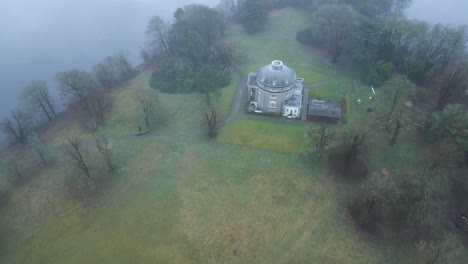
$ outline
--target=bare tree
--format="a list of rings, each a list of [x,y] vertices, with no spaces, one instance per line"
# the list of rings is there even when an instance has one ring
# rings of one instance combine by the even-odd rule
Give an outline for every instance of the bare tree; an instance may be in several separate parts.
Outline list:
[[[47,162],[45,157],[44,148],[41,143],[39,136],[38,137],[37,133],[33,132],[28,138],[27,142],[30,147],[34,150],[40,159],[41,162],[44,166],[47,165]]]
[[[335,137],[335,132],[328,132],[324,126],[320,127],[310,127],[310,128],[306,135],[307,141],[307,152],[315,151],[320,159],[323,159],[327,157],[327,153],[329,148]]]
[[[216,8],[223,16],[225,20],[225,22],[227,22],[233,18],[237,11],[236,1],[234,0],[221,0],[219,4],[216,7]]]
[[[391,145],[395,145],[397,142],[397,138],[399,137],[401,129],[403,128],[405,124],[403,120],[403,111],[399,110],[394,116],[394,126],[393,130],[391,134],[390,143]]]
[[[156,91],[151,89],[138,89],[136,92],[136,98],[139,103],[144,116],[144,118],[145,124],[147,128],[151,128],[151,120],[155,117],[156,117],[158,110],[159,100],[158,95]]]
[[[468,80],[467,72],[468,68],[465,64],[461,64],[454,66],[451,70],[450,68],[442,79],[440,87],[439,94],[437,99],[436,110],[439,111],[443,109],[448,103],[450,99],[455,92],[455,91],[460,90],[465,86]]]
[[[119,65],[119,70],[122,77],[124,77],[124,79],[126,79],[132,76],[134,68],[130,61],[128,57],[124,52],[121,52],[114,56],[114,57],[116,61],[117,65]]]
[[[27,143],[27,138],[31,130],[32,124],[32,118],[25,112],[21,110],[15,110],[10,113],[10,117],[5,117],[1,123],[0,121],[0,129],[7,135],[11,137],[16,141],[22,144]]]
[[[34,81],[28,86],[24,88],[22,95],[22,99],[35,108],[40,110],[45,114],[49,121],[56,117],[57,115],[53,105],[49,90],[46,81]]]
[[[389,87],[395,91],[392,98],[391,102],[388,108],[383,114],[383,126],[387,132],[392,133],[391,128],[392,121],[394,120],[394,115],[398,113],[398,111],[402,106],[402,99],[407,91],[409,86],[408,82],[405,77],[402,79],[397,79],[390,82]]]
[[[147,64],[151,62],[153,58],[151,52],[146,48],[141,48],[140,52],[140,56],[143,61],[143,62]]]
[[[24,179],[24,175],[23,171],[24,169],[21,163],[22,159],[19,159],[15,154],[9,153],[0,160],[0,168],[2,168],[2,171],[6,173],[8,180],[12,183],[17,183],[23,180]]]
[[[58,84],[59,91],[61,92],[62,98],[69,100],[73,107],[75,105],[80,109],[85,112],[89,111],[89,106],[85,99],[89,94],[94,92],[97,89],[98,85],[92,74],[84,71],[74,70],[58,73],[56,77]]]
[[[411,5],[412,1],[413,0],[393,0],[393,12],[399,14],[400,14],[407,8]]]
[[[109,107],[109,106],[104,89],[98,85],[98,84],[91,73],[75,70],[64,72],[57,74],[57,79],[62,96],[69,99],[73,108],[83,114],[87,121],[88,126],[92,129],[95,130],[102,126],[105,120],[105,114]]]
[[[207,122],[208,128],[208,136],[211,138],[216,138],[218,134],[218,125],[217,114],[214,108],[212,106],[209,112],[208,110],[205,114]]]
[[[346,132],[343,137],[343,141],[345,149],[344,148],[344,153],[345,163],[347,167],[351,167],[358,159],[362,152],[365,143],[366,135],[362,132],[356,130],[353,130]]]
[[[94,93],[90,94],[87,98],[85,98],[87,106],[88,106],[88,110],[84,113],[87,120],[88,126],[91,130],[97,130],[101,128],[104,124],[105,120],[105,115],[108,110],[110,105],[105,92],[101,89],[97,89]]]
[[[65,137],[64,141],[65,141],[64,153],[69,159],[71,164],[81,172],[81,175],[84,175],[85,179],[84,183],[88,190],[94,188],[95,184],[95,177],[91,174],[91,169],[85,160],[84,155],[82,148],[82,142],[80,138],[79,139],[79,134],[73,133],[68,133]]]
[[[169,31],[169,26],[164,20],[157,16],[154,16],[150,21],[147,27],[146,35],[150,44],[154,50],[158,50],[162,49],[166,55],[174,55],[174,52],[170,44]]]
[[[116,55],[108,57],[98,64],[94,66],[94,71],[97,81],[103,86],[109,88],[129,78],[133,75],[133,67],[125,54],[122,52]]]
[[[96,146],[99,152],[103,157],[105,161],[107,169],[108,172],[111,173],[115,171],[116,167],[113,162],[113,151],[111,143],[109,139],[102,133],[100,133],[100,135],[93,134],[94,137],[96,142]]]
[[[467,33],[465,27],[452,28],[448,26],[437,24],[431,28],[431,30],[427,33],[425,38],[421,39],[419,44],[417,56],[419,60],[423,63],[423,73],[427,76],[427,81],[431,81],[436,76],[442,73],[448,65],[462,56],[464,52],[467,38]]]

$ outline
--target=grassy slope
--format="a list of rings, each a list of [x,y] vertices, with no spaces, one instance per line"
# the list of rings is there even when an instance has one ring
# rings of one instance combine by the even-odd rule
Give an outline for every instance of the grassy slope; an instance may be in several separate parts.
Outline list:
[[[197,137],[174,137],[115,143],[114,148],[120,160],[124,160],[120,174],[92,201],[83,203],[70,200],[63,188],[63,181],[68,169],[55,166],[45,170],[40,170],[32,182],[21,187],[12,195],[10,203],[0,213],[0,263],[6,263],[278,263],[421,263],[420,253],[407,246],[403,248],[373,241],[353,229],[344,211],[344,203],[358,185],[341,182],[328,173],[325,163],[313,160],[308,165],[294,154],[276,151],[299,152],[306,126],[281,124],[248,120],[238,120],[222,130],[219,142],[209,142]],[[280,58],[292,67],[308,69],[301,76],[314,76],[318,71],[325,75],[309,79],[320,80],[326,75],[322,62],[323,58],[311,49],[300,46],[293,41],[296,29],[266,32],[251,39],[245,37],[238,26],[229,31],[233,39],[238,39],[249,60],[242,68],[244,72],[255,70],[274,58]],[[131,86],[114,94],[116,101],[106,128],[110,135],[122,135],[132,133],[139,122],[139,111],[133,97],[133,89],[147,87],[149,73],[144,73],[133,81]],[[167,121],[160,130],[184,130],[200,127],[203,98],[196,95],[162,95],[161,100],[168,112],[176,118]],[[415,134],[403,133],[401,143],[392,149],[385,141],[370,142],[375,146],[369,153],[372,158],[370,170],[407,166],[415,155]],[[372,103],[366,101],[362,106],[354,103],[357,98],[367,98],[369,92],[367,87],[358,86],[357,91],[350,95],[350,126],[366,125],[366,108]],[[273,12],[273,17],[283,17],[299,29],[306,21],[301,13],[288,9]],[[235,84],[223,90],[218,107],[224,112],[228,109]],[[271,49],[268,45],[262,46],[260,40],[286,40]],[[224,143],[242,143],[252,147],[246,147]],[[264,138],[254,138],[258,132]]]
[[[302,125],[282,123],[277,123],[262,121],[243,119],[235,121],[225,128],[221,130],[219,137],[219,141],[224,143],[244,145],[261,149],[282,152],[298,152],[303,145],[304,138],[304,134],[307,128],[306,126]]]
[[[296,33],[308,25],[307,19],[304,13],[289,8],[272,12],[269,17],[269,22],[265,31],[254,35],[247,35],[240,25],[233,26],[227,30],[227,42],[232,43],[241,51],[242,63],[239,68],[243,74],[255,71],[275,59],[279,59],[295,70],[298,77],[305,78],[305,83],[312,83],[329,78],[332,73],[325,63],[326,59],[319,51],[312,47],[303,45],[296,41]],[[296,152],[300,149],[306,127],[302,125],[289,125],[247,120],[238,120],[221,130],[220,141],[224,143],[241,144],[276,151],[289,151]],[[263,135],[260,138],[254,135]]]
[[[256,71],[261,67],[268,64],[275,59],[279,59],[295,70],[298,76],[305,78],[305,83],[311,83],[325,79],[329,77],[331,73],[325,63],[326,60],[319,51],[309,46],[302,45],[296,41],[296,33],[300,30],[306,28],[308,23],[306,16],[302,13],[290,8],[272,12],[270,15],[266,30],[258,34],[252,35],[246,34],[240,25],[236,25],[227,30],[226,35],[228,36],[227,42],[235,44],[241,52],[242,62],[241,69],[244,74],[251,72]]]
[[[320,167],[307,165],[294,155],[284,154],[206,142],[198,137],[185,137],[156,142],[149,140],[116,144],[115,148],[125,162],[120,176],[88,204],[70,201],[60,188],[61,175],[55,168],[42,173],[35,181],[16,192],[12,199],[13,207],[2,214],[3,226],[10,227],[2,231],[2,237],[9,239],[1,244],[0,259],[3,263],[185,263],[416,263],[412,253],[383,245],[373,244],[350,227],[341,206],[342,194],[349,186],[335,181]]]
[[[130,83],[129,87],[113,94],[114,104],[106,124],[105,131],[108,136],[119,136],[133,134],[137,131],[140,124],[144,128],[143,116],[140,109],[138,103],[135,98],[135,89],[151,89],[148,84],[152,72],[148,71],[141,74]],[[151,132],[153,133],[171,131],[181,131],[199,129],[204,123],[203,113],[206,109],[205,96],[198,94],[169,94],[161,93],[159,99],[165,114],[164,122]],[[224,119],[228,114],[232,99],[233,94],[237,85],[239,78],[238,74],[234,74],[233,79],[230,85],[221,89],[221,93],[219,97],[213,96],[215,106],[218,110],[220,119]]]

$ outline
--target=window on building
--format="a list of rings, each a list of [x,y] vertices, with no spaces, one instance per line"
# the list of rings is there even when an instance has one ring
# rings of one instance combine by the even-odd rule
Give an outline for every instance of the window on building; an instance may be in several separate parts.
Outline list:
[[[269,98],[272,99],[277,99],[277,96],[275,95],[270,95]]]
[[[277,103],[274,101],[270,101],[268,104],[269,108],[277,108]]]

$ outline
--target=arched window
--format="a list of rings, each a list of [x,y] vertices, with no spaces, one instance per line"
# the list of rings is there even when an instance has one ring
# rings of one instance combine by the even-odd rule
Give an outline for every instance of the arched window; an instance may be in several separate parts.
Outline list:
[[[274,101],[270,101],[268,104],[269,108],[277,108],[277,103]]]

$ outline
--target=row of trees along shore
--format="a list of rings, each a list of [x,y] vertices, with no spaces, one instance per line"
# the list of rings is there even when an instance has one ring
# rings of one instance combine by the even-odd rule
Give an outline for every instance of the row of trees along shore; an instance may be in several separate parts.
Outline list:
[[[108,57],[94,67],[92,72],[77,70],[72,70],[61,72],[56,75],[57,89],[57,93],[60,94],[65,106],[74,110],[87,128],[96,130],[103,125],[105,114],[109,107],[109,101],[106,97],[107,90],[112,88],[133,76],[134,70],[128,59],[122,52],[117,55]],[[51,90],[46,81],[39,80],[33,82],[22,90],[20,97],[20,103],[17,109],[11,111],[10,116],[4,118],[0,123],[0,130],[7,136],[14,141],[23,144],[27,144],[28,138],[38,126],[57,118],[57,103],[54,99]]]
[[[56,73],[57,91],[69,112],[64,118],[73,118],[70,123],[62,119],[58,121],[72,124],[79,120],[79,126],[70,128],[63,132],[61,150],[43,143],[40,136],[40,130],[59,117],[57,103],[52,96],[52,92],[45,81],[34,81],[22,90],[19,106],[0,122],[0,129],[13,143],[17,143],[2,153],[2,161],[0,165],[3,171],[2,176],[6,176],[11,186],[26,181],[34,171],[35,164],[42,166],[47,166],[55,160],[60,158],[60,164],[66,164],[63,169],[67,171],[67,185],[72,193],[80,197],[85,194],[95,191],[98,185],[115,172],[118,167],[114,159],[111,142],[103,132],[105,120],[112,103],[108,93],[123,84],[135,75],[135,70],[124,53],[120,53],[116,55],[108,57],[93,67],[91,72],[80,70],[72,70]],[[148,89],[138,89],[135,93],[135,100],[139,103],[146,128],[150,128],[154,121],[154,117],[158,111],[158,96],[156,91]],[[90,133],[95,139],[96,152],[85,146],[81,135],[85,133]],[[3,180],[0,189],[0,198],[5,198],[6,188]],[[37,157],[38,162],[34,162],[33,156]],[[20,158],[28,153],[32,154]]]
[[[157,16],[149,21],[146,33],[148,47],[141,51],[141,56],[146,64],[161,64],[151,80],[151,86],[163,92],[175,93],[186,92],[198,92],[206,94],[207,109],[206,118],[209,125],[211,138],[217,135],[217,115],[211,102],[211,96],[219,94],[219,88],[229,84],[230,76],[237,58],[234,47],[222,42],[226,23],[232,19],[220,12],[221,8],[215,9],[200,5],[190,5],[179,9],[174,14],[174,22],[170,25]],[[74,194],[80,195],[95,191],[101,180],[117,170],[111,142],[103,132],[106,116],[112,103],[109,97],[109,92],[134,76],[136,72],[124,52],[106,58],[93,67],[92,71],[72,70],[61,72],[56,74],[57,92],[74,119],[80,121],[79,126],[64,131],[63,136],[63,163],[73,165],[67,168],[68,184]],[[42,143],[39,131],[41,126],[47,126],[59,116],[56,103],[47,82],[38,80],[33,82],[22,90],[19,106],[0,122],[0,130],[13,142],[27,147],[15,152],[13,147],[5,154],[1,165],[12,184],[24,181],[31,172],[28,159],[17,159],[25,149],[34,153],[42,166],[47,166],[58,155],[52,155],[51,145]],[[140,106],[144,122],[137,130],[143,133],[142,126],[150,129],[161,121],[159,117],[163,111],[160,106],[157,91],[142,88],[135,91],[134,99]],[[95,139],[96,151],[92,151],[82,139],[81,135],[86,132],[92,134]],[[101,165],[97,160],[103,160]]]

